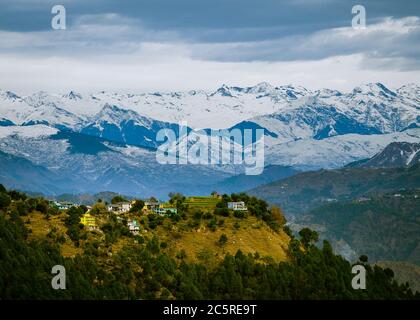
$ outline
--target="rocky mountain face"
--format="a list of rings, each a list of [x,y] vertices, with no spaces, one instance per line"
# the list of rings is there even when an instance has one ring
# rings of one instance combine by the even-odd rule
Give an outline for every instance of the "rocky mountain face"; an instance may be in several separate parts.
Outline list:
[[[223,86],[212,92],[198,91],[138,94],[101,92],[95,93],[79,93],[72,91],[65,94],[53,94],[41,92],[26,96],[8,91],[0,91],[0,149],[4,154],[27,160],[35,166],[41,167],[67,182],[61,184],[55,179],[51,186],[60,185],[70,192],[79,192],[107,190],[141,195],[163,193],[167,190],[187,192],[191,190],[206,192],[233,175],[243,173],[243,167],[232,165],[163,165],[156,162],[155,150],[161,142],[156,141],[156,134],[162,129],[172,129],[178,139],[181,120],[187,127],[187,132],[198,129],[205,129],[199,134],[207,133],[211,129],[237,129],[241,131],[262,129],[264,133],[264,160],[266,166],[290,167],[294,170],[314,170],[322,168],[337,168],[352,162],[372,157],[392,142],[418,143],[420,139],[420,109],[419,86],[412,84],[392,90],[379,83],[364,85],[346,93],[328,89],[313,91],[301,87],[289,86],[273,86],[267,83],[261,83],[252,87]],[[24,189],[27,184],[23,178],[16,178],[12,185]],[[242,179],[228,180],[234,191],[239,189]],[[15,170],[23,177],[27,169]],[[190,147],[195,143],[190,141],[186,144]],[[46,192],[51,192],[50,188],[42,188]]]
[[[216,167],[207,166],[163,165],[156,162],[155,153],[148,149],[120,144],[103,139],[69,131],[62,131],[41,125],[15,127],[14,130],[0,136],[0,147],[3,151],[0,157],[0,165],[2,169],[0,176],[2,183],[16,189],[41,192],[48,194],[75,193],[94,193],[101,190],[113,191],[129,195],[166,197],[168,193],[174,190],[181,190],[186,193],[209,193],[213,184],[231,175]],[[203,180],[197,181],[200,176]]]
[[[348,165],[350,167],[371,167],[375,168],[398,167],[410,166],[420,163],[420,143],[396,142],[392,142],[383,150],[371,158],[355,162]]]

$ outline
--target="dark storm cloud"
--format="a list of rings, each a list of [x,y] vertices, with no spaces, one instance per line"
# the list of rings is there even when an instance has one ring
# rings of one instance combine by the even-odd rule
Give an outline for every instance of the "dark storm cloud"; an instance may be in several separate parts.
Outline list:
[[[195,42],[226,42],[268,40],[290,35],[303,34],[330,28],[350,25],[351,17],[351,9],[354,4],[361,4],[365,6],[367,11],[368,23],[373,23],[379,19],[388,16],[396,18],[420,14],[419,0],[396,1],[392,0],[371,0],[361,1],[337,0],[288,0],[284,1],[274,0],[150,0],[60,0],[1,0],[0,21],[0,30],[19,31],[33,31],[48,30],[50,26],[51,15],[50,11],[52,6],[56,4],[64,4],[67,10],[69,24],[81,15],[95,15],[109,13],[115,13],[121,16],[134,19],[147,28],[155,31],[172,30]]]
[[[151,0],[147,1],[111,0],[0,0],[0,52],[9,55],[78,57],[91,55],[140,54],[146,50],[149,56],[167,47],[183,56],[197,61],[242,62],[315,61],[337,56],[362,55],[363,68],[406,70],[420,70],[420,0],[399,1],[387,0],[350,1],[346,0],[213,0],[209,1],[191,0]],[[62,4],[66,7],[68,29],[64,32],[51,31],[51,7],[56,4]],[[351,7],[356,4],[364,4],[367,14],[367,29],[359,31],[351,29]]]

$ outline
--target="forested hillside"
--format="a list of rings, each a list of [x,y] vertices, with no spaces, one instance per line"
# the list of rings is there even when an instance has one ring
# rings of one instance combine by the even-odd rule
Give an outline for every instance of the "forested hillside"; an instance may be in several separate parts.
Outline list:
[[[334,170],[323,170],[300,173],[291,177],[258,187],[249,191],[249,193],[258,197],[262,198],[271,203],[281,206],[285,211],[287,215],[301,214],[328,202],[349,200],[361,197],[386,193],[400,190],[401,189],[411,189],[420,188],[420,163],[408,168],[345,168]]]
[[[373,260],[383,260],[406,261],[416,264],[420,264],[420,190],[408,190],[395,192],[369,198],[361,198],[357,200],[343,202],[329,203],[313,210],[299,220],[306,225],[317,225],[325,231],[324,236],[329,239],[344,240],[358,254],[366,254]]]
[[[2,299],[216,299],[400,299],[415,298],[408,286],[397,284],[390,269],[369,266],[363,258],[367,271],[367,290],[354,290],[351,286],[351,263],[334,254],[327,240],[320,249],[314,245],[318,237],[316,233],[306,229],[301,232],[299,239],[293,237],[284,225],[285,220],[279,209],[269,208],[264,201],[244,195],[223,196],[217,203],[212,212],[205,210],[192,210],[181,195],[173,195],[170,201],[180,209],[179,214],[171,217],[141,216],[137,204],[130,214],[140,216],[143,222],[140,235],[132,235],[121,220],[113,214],[105,213],[103,204],[97,203],[89,212],[98,219],[99,230],[93,231],[87,230],[79,221],[87,207],[73,207],[64,211],[57,210],[41,198],[27,198],[24,194],[0,188],[0,295]],[[241,229],[244,235],[253,227],[278,241],[283,241],[285,256],[269,257],[256,252],[245,253],[238,242],[228,248],[230,237],[238,236]],[[203,254],[192,252],[187,245],[173,256],[169,237],[179,243],[188,233],[217,232],[224,232],[212,247],[216,252]],[[51,285],[51,267],[58,264],[65,266],[67,278],[66,290],[52,290]],[[247,213],[231,215],[224,202],[232,199],[245,201],[248,207]],[[235,254],[229,253],[236,248]]]

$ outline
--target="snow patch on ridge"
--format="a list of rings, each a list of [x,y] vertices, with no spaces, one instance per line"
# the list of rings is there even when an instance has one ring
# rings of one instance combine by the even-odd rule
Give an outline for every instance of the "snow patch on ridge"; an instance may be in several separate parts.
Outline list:
[[[33,125],[29,126],[10,126],[4,127],[0,126],[0,138],[4,138],[9,136],[16,135],[23,138],[32,138],[47,137],[56,134],[58,131],[58,129],[49,126],[43,125]]]

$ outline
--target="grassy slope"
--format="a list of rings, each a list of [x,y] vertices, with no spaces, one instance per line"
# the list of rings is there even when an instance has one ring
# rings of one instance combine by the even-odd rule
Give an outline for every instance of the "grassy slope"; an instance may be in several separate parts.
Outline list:
[[[66,234],[67,229],[64,224],[64,219],[66,218],[66,214],[62,213],[56,216],[52,216],[48,219],[42,214],[38,212],[33,212],[23,219],[26,223],[26,227],[31,230],[29,240],[38,240],[47,238],[48,233],[55,228],[58,234],[65,236],[65,242],[61,246],[61,252],[64,257],[73,257],[78,254],[82,254],[83,250],[81,248],[77,248],[71,240]]]
[[[283,231],[276,233],[262,221],[252,216],[242,219],[231,217],[217,217],[218,221],[224,219],[224,226],[218,226],[214,232],[207,227],[208,220],[203,219],[198,226],[192,228],[187,224],[192,220],[190,214],[187,219],[176,223],[166,217],[163,224],[153,230],[142,227],[140,235],[149,240],[156,234],[161,241],[168,243],[164,251],[174,257],[183,249],[186,253],[186,261],[200,261],[208,263],[214,263],[222,258],[227,253],[235,254],[239,249],[246,253],[253,253],[258,252],[262,258],[266,256],[271,256],[277,261],[286,261],[286,254],[289,238]],[[29,239],[46,239],[49,232],[54,229],[57,235],[64,235],[65,243],[61,244],[61,251],[64,257],[73,257],[77,254],[82,254],[84,243],[99,241],[104,248],[104,235],[102,231],[94,232],[87,232],[87,240],[82,240],[80,247],[76,247],[66,234],[67,229],[64,224],[65,213],[47,218],[41,213],[33,212],[23,219],[27,222],[27,226],[32,232]],[[121,237],[107,250],[114,254],[124,246],[139,246],[133,238]],[[208,198],[194,201],[196,205],[192,208],[199,208],[203,211],[210,211],[218,201]],[[223,233],[229,238],[225,246],[220,246],[217,241]],[[121,217],[140,220],[145,217],[135,214],[126,214]],[[106,214],[97,218],[97,223],[101,225],[107,222]],[[241,226],[238,228],[233,227],[237,222]]]
[[[230,218],[224,218],[224,226],[218,227],[216,231],[211,231],[203,222],[196,230],[180,230],[183,224],[175,226],[170,232],[161,226],[157,228],[157,233],[161,239],[168,243],[168,251],[173,255],[183,249],[187,254],[187,259],[191,261],[206,260],[221,260],[225,253],[235,254],[238,249],[242,250],[245,253],[253,253],[257,252],[262,256],[270,256],[278,261],[282,261],[286,260],[286,249],[290,238],[283,232],[277,233],[272,230],[263,222],[254,217],[250,217],[243,219]],[[226,235],[228,239],[227,243],[222,247],[217,243],[222,234]],[[240,225],[240,229],[236,229],[234,225],[237,221]],[[213,257],[217,259],[209,259]]]

